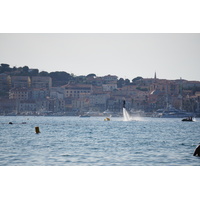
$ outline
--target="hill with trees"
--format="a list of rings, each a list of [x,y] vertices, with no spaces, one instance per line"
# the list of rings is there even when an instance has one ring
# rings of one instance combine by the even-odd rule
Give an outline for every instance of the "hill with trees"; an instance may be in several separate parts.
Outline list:
[[[93,77],[93,78],[97,76],[95,75],[97,74],[91,73],[87,75],[77,76],[73,74],[68,73],[64,71],[58,71],[47,73],[49,72],[43,71],[42,70],[40,73],[38,69],[32,69],[27,66],[19,67],[13,66],[15,67],[10,67],[10,65],[8,64],[2,63],[0,66],[0,74],[3,73],[5,73],[11,76],[31,76],[29,77],[36,76],[48,76],[52,78],[53,87],[61,86],[69,83],[70,82],[78,83],[87,84],[87,82],[88,78]],[[120,88],[126,85],[134,84],[134,82],[132,81],[132,82],[128,79],[119,78],[117,82],[118,87]],[[138,80],[136,78],[132,80]],[[141,78],[143,77],[138,77]]]

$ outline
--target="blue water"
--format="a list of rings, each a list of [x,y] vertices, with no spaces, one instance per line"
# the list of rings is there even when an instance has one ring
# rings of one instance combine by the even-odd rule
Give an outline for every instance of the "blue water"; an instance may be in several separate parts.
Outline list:
[[[49,117],[41,116],[37,117],[31,116],[22,116],[18,117],[12,116],[0,116],[0,166],[180,166],[184,165],[189,166],[200,165],[200,157],[194,157],[193,153],[200,140],[200,118],[193,122],[182,122],[181,119],[140,118],[134,121],[123,121],[123,118],[111,118],[111,121],[104,121],[104,118],[100,117],[81,118],[77,117]],[[41,134],[35,134],[35,127],[40,126]],[[7,124],[11,121],[14,124]],[[26,121],[26,125],[21,123]]]

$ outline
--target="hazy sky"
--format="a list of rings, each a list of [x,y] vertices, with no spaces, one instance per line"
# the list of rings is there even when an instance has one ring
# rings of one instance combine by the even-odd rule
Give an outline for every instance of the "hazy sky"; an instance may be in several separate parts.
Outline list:
[[[157,78],[176,79],[181,78],[191,80],[200,80],[200,34],[182,33],[179,34],[159,33],[152,34],[146,33],[141,34],[137,33],[81,33],[74,34],[70,33],[52,34],[44,33],[40,34],[32,33],[28,34],[14,33],[0,33],[0,63],[5,63],[10,64],[10,67],[17,66],[29,66],[29,68],[37,68],[41,71],[64,71],[78,75],[87,75],[90,73],[94,73],[98,76],[109,75],[107,74],[116,75],[119,77],[132,79],[138,76],[146,78],[153,78],[156,70]]]

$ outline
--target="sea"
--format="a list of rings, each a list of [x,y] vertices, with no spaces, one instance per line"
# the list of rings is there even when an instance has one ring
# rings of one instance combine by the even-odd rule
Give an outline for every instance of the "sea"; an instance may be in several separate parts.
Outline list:
[[[0,166],[200,166],[200,157],[193,156],[193,152],[200,142],[200,119],[198,118],[193,122],[182,122],[180,118],[164,118],[132,117],[130,121],[125,121],[123,117],[111,117],[109,121],[104,121],[105,117],[91,117],[65,116],[0,116]],[[35,133],[35,127],[39,127],[40,133]]]

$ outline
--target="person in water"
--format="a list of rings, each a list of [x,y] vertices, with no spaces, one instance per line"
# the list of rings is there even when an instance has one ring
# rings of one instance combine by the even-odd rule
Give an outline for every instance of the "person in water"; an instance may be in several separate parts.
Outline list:
[[[123,108],[125,108],[125,100],[123,100]]]
[[[198,146],[197,147],[194,152],[193,156],[200,156],[200,145]]]

